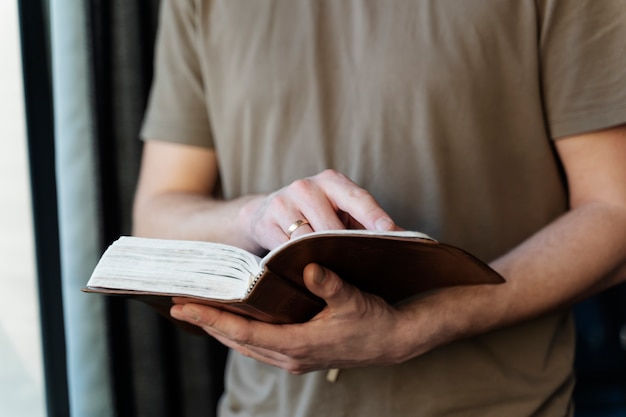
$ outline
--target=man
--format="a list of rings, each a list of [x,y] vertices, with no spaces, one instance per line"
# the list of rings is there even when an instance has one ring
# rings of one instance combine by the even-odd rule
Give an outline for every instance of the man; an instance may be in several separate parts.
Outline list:
[[[626,63],[624,49],[626,10],[623,1],[566,0],[457,2],[453,1],[274,1],[164,1],[154,87],[142,135],[146,140],[135,208],[135,232],[140,235],[221,241],[262,254],[296,234],[334,228],[414,229],[465,249],[490,263],[508,281],[504,285],[449,288],[400,306],[391,306],[342,282],[340,276],[315,264],[302,271],[307,287],[327,302],[327,308],[308,323],[280,326],[256,322],[200,305],[176,305],[171,312],[174,318],[194,323],[232,349],[220,413],[224,416],[405,416],[572,416],[573,324],[567,307],[626,278]]]

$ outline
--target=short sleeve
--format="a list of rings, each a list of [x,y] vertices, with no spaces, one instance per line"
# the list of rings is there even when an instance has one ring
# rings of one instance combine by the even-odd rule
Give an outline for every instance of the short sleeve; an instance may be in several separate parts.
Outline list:
[[[140,135],[143,140],[159,140],[212,148],[213,143],[201,66],[198,50],[197,21],[194,3],[189,0],[162,0],[157,35],[154,65],[154,78]]]
[[[552,137],[556,138],[610,127],[626,123],[626,0],[538,0],[540,16],[540,34],[541,72],[545,109]]]

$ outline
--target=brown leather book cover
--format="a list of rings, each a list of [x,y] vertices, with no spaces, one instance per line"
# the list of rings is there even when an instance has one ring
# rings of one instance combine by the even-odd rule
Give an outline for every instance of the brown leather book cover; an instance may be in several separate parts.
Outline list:
[[[416,232],[398,232],[338,231],[334,232],[318,232],[295,239],[270,252],[260,263],[260,273],[251,282],[245,295],[236,300],[221,300],[209,297],[201,297],[175,292],[160,292],[87,285],[84,291],[137,297],[146,302],[166,308],[171,302],[171,297],[180,296],[194,302],[215,306],[259,320],[276,323],[306,322],[324,308],[324,302],[306,289],[302,279],[302,271],[307,264],[314,262],[333,270],[344,280],[366,292],[380,296],[388,302],[394,304],[430,290],[456,285],[495,284],[504,282],[503,278],[486,264],[462,249],[436,241]],[[211,243],[201,241],[202,245]]]

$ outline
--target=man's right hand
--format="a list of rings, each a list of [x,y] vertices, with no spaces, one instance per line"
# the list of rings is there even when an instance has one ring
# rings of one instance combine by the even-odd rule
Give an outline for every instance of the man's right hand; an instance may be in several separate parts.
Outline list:
[[[271,249],[291,238],[312,231],[347,229],[392,230],[397,229],[390,216],[382,209],[371,194],[356,184],[344,175],[334,170],[326,170],[314,176],[297,180],[276,192],[251,199],[244,205],[239,213],[240,221],[246,225],[247,234],[254,240],[254,244],[260,248]],[[289,227],[299,220],[308,222],[289,234]]]

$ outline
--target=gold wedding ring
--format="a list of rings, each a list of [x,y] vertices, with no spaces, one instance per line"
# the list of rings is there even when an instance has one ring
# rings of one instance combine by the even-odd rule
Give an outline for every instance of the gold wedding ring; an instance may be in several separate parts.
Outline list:
[[[288,228],[286,233],[289,238],[291,238],[291,235],[300,227],[304,225],[308,225],[310,223],[306,220],[304,220],[300,219],[291,224]]]

